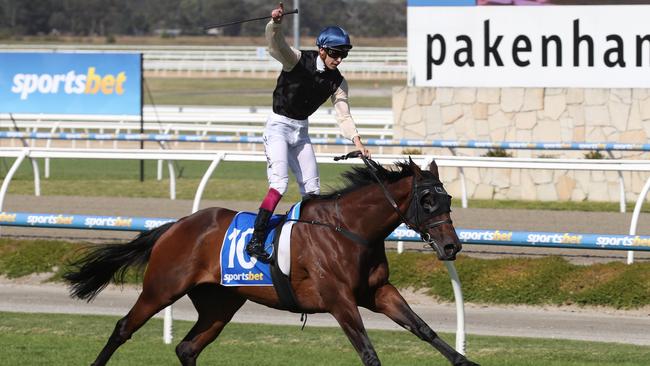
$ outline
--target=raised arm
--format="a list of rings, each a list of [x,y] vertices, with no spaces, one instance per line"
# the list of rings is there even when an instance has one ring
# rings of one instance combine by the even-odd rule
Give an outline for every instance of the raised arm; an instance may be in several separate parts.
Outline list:
[[[284,13],[283,5],[280,3],[279,7],[273,10],[271,14],[272,20],[267,25],[265,31],[265,36],[267,41],[269,54],[281,63],[284,71],[290,71],[298,62],[301,56],[301,52],[289,46],[286,42],[282,28],[282,20]]]

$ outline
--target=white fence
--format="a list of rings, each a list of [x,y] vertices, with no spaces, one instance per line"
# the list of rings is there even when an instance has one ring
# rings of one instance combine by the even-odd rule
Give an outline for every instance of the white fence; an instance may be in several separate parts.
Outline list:
[[[212,161],[204,174],[196,191],[193,207],[198,208],[205,187],[211,175],[221,161],[266,161],[265,155],[260,152],[252,152],[213,150],[173,150],[95,149],[29,148],[0,148],[0,157],[16,157],[0,188],[0,211],[10,182],[19,166],[25,158],[39,159],[61,158],[102,159],[159,160],[166,160],[170,173],[170,198],[175,199],[176,195],[175,188],[176,184],[172,161],[177,160]],[[650,172],[650,161],[638,160],[602,160],[529,158],[525,159],[479,157],[465,156],[438,156],[421,155],[412,157],[419,166],[427,166],[434,159],[439,167],[453,167],[461,169],[470,167],[475,168],[543,169],[562,170],[612,171],[639,171]],[[635,235],[641,208],[650,188],[650,178],[648,178],[636,202],[630,225],[629,235]],[[404,155],[382,155],[378,154],[373,157],[381,164],[391,164],[395,161],[405,159]],[[317,153],[317,163],[351,164],[348,162],[334,162],[333,158],[336,154]],[[40,186],[38,166],[33,161],[35,194],[40,196]],[[633,251],[628,253],[628,264],[633,262]],[[463,200],[466,201],[466,191],[463,185]]]
[[[144,71],[154,75],[164,76],[170,73],[177,75],[198,76],[216,73],[231,76],[240,76],[244,74],[264,74],[275,77],[281,69],[281,65],[269,56],[264,47],[248,46],[163,46],[89,45],[46,45],[2,44],[0,49],[7,52],[143,52],[143,65]],[[341,69],[346,75],[367,78],[384,77],[400,79],[405,79],[407,75],[407,55],[406,48],[400,47],[355,47],[349,55],[341,65]],[[315,47],[305,47],[305,49],[315,49]]]
[[[271,107],[199,107],[177,106],[145,106],[143,110],[144,131],[149,133],[181,134],[186,133],[199,135],[216,134],[229,134],[237,136],[261,136],[267,119],[271,111]],[[13,130],[17,126],[19,130],[34,132],[44,131],[49,132],[84,132],[97,131],[101,133],[108,131],[115,133],[140,131],[140,116],[27,114],[14,114],[0,113],[0,129]],[[353,117],[360,134],[365,138],[391,139],[393,135],[393,116],[391,108],[354,108]],[[319,108],[310,118],[310,135],[316,137],[342,137],[332,108]]]

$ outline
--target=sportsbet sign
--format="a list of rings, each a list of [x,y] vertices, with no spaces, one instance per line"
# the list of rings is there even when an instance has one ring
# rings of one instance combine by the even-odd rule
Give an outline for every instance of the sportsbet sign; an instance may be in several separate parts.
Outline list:
[[[103,53],[99,54],[59,53],[0,53],[0,112],[7,113],[89,114],[139,115],[141,107],[141,54],[115,54]]]

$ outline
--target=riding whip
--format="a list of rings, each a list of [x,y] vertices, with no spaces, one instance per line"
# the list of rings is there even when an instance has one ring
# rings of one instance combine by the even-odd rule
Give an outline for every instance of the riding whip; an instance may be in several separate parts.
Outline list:
[[[224,23],[212,24],[204,26],[203,29],[206,30],[228,26],[244,23],[248,22],[269,19],[273,17],[269,16],[264,16],[266,17],[261,17],[249,19],[230,22]],[[298,13],[298,9],[293,9],[295,10],[288,11],[283,13],[283,17],[285,15],[296,14]]]

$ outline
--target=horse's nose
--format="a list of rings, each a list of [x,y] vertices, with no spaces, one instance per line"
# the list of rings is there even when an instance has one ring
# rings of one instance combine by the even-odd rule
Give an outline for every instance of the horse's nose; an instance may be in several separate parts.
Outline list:
[[[444,244],[443,251],[446,257],[442,260],[452,261],[456,259],[456,254],[458,251],[455,244],[454,243]]]

